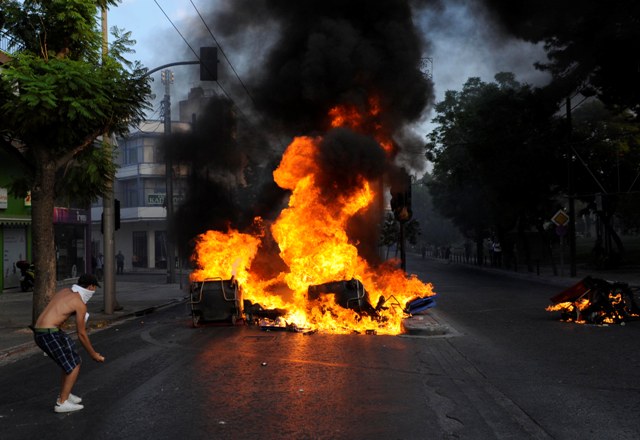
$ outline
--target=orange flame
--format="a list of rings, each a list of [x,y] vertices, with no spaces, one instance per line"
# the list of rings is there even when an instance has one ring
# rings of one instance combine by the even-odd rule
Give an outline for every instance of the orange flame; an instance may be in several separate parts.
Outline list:
[[[229,277],[233,274],[242,286],[244,298],[267,308],[277,308],[287,310],[283,320],[287,325],[333,333],[344,333],[374,331],[380,334],[398,334],[402,332],[402,319],[407,316],[403,310],[408,300],[434,295],[431,284],[424,284],[416,276],[407,277],[403,271],[389,264],[374,269],[359,255],[355,244],[350,241],[346,231],[349,220],[372,204],[376,197],[374,182],[359,178],[355,189],[348,193],[337,194],[331,203],[327,203],[316,183],[321,171],[315,161],[317,150],[322,138],[296,137],[287,148],[279,166],[274,172],[274,180],[281,187],[291,191],[288,207],[282,211],[270,230],[279,248],[279,256],[289,269],[270,280],[262,280],[248,270],[260,245],[260,238],[234,231],[224,234],[210,231],[199,237],[195,255],[200,269],[192,274],[192,281],[210,276]],[[309,286],[355,278],[360,281],[368,293],[370,303],[374,308],[380,302],[384,304],[375,315],[359,314],[355,310],[341,307],[337,302],[334,294],[327,294],[311,302],[307,297]],[[333,127],[346,125],[355,129],[365,129],[367,119],[354,107],[336,106],[329,111]],[[369,116],[376,116],[380,110],[377,98],[369,102]],[[288,295],[274,294],[284,286],[289,291]],[[387,137],[376,137],[382,145]],[[381,129],[375,128],[376,133],[382,133]]]
[[[380,102],[378,96],[371,96],[368,101],[366,110],[362,113],[354,104],[346,105],[338,105],[329,109],[329,115],[331,119],[330,124],[332,128],[343,127],[347,127],[360,132],[371,132],[389,156],[395,155],[396,149],[388,134],[384,133],[383,125],[378,120],[381,110]]]

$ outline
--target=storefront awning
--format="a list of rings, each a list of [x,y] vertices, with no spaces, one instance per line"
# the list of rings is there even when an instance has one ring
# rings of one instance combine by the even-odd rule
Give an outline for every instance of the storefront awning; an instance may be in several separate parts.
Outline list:
[[[16,218],[4,217],[0,217],[0,226],[24,226],[29,225],[32,223],[30,218]]]

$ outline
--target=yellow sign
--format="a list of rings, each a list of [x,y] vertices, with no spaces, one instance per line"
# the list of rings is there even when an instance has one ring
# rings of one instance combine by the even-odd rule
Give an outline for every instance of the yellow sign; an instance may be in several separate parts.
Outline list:
[[[567,214],[562,210],[558,210],[551,219],[552,222],[558,226],[563,226],[567,224],[569,222],[570,218],[568,214]]]

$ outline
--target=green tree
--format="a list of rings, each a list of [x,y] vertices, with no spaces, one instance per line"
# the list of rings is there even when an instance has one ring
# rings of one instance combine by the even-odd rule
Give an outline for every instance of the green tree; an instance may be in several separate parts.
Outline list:
[[[427,156],[434,164],[432,179],[428,184],[436,208],[445,216],[451,219],[464,235],[476,241],[478,260],[482,261],[482,240],[491,234],[497,236],[507,254],[513,246],[507,239],[506,232],[517,230],[524,241],[526,229],[532,226],[542,229],[541,219],[553,212],[552,201],[560,186],[558,176],[566,177],[566,166],[558,148],[556,123],[553,114],[557,108],[538,91],[525,84],[520,84],[510,72],[495,75],[495,83],[486,83],[477,78],[470,78],[460,91],[447,91],[444,101],[435,105],[437,127],[428,135]],[[528,247],[526,241],[521,245],[526,254]]]
[[[435,209],[432,196],[428,188],[428,184],[432,180],[431,176],[428,172],[412,186],[412,198],[413,216],[419,223],[421,230],[420,234],[422,243],[438,246],[443,246],[457,243],[461,241],[462,236],[457,228],[449,219],[444,217]]]
[[[150,91],[144,68],[138,63],[131,63],[124,58],[130,43],[129,34],[114,30],[115,39],[107,53],[103,53],[103,40],[97,20],[98,9],[116,5],[118,0],[78,0],[18,1],[10,0],[4,2],[0,18],[0,25],[14,37],[16,52],[4,67],[0,76],[0,132],[4,141],[2,145],[21,158],[26,170],[25,177],[15,181],[12,190],[17,193],[30,189],[32,197],[33,252],[37,275],[34,290],[33,313],[34,319],[47,304],[56,288],[53,218],[54,201],[64,197],[85,203],[103,193],[107,181],[113,178],[112,151],[92,148],[97,138],[105,133],[125,134],[129,126],[141,121],[146,107],[145,100]]]
[[[636,115],[629,111],[623,112],[612,112],[597,99],[578,107],[573,116],[572,148],[576,158],[574,165],[575,186],[578,198],[587,203],[590,211],[597,213],[599,220],[596,244],[600,247],[598,264],[612,267],[621,262],[624,257],[625,250],[622,241],[613,225],[613,220],[616,216],[622,221],[624,230],[634,230],[638,228],[638,202],[640,159],[640,128],[635,120]]]
[[[395,219],[392,213],[387,213],[385,217],[384,223],[381,229],[380,245],[386,247],[386,252],[385,259],[389,259],[389,252],[391,248],[394,244],[397,245],[399,241],[399,229],[400,227],[398,223]]]
[[[577,90],[596,95],[611,108],[628,108],[634,110],[636,117],[640,112],[640,84],[638,73],[640,46],[640,3],[634,0],[619,0],[612,2],[604,2],[600,0],[567,0],[560,2],[553,0],[542,0],[534,2],[518,2],[499,0],[484,0],[494,14],[507,30],[516,36],[535,43],[543,43],[549,59],[548,63],[540,63],[539,67],[550,72],[554,79],[552,87],[565,97]]]

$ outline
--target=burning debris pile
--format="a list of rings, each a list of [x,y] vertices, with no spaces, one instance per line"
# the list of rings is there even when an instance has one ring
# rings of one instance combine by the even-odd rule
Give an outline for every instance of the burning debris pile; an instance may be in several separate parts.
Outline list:
[[[415,300],[424,300],[435,295],[430,284],[425,284],[414,276],[408,276],[392,263],[372,263],[359,255],[359,248],[348,232],[351,219],[367,212],[380,196],[381,177],[363,172],[351,175],[336,192],[337,180],[330,179],[328,184],[320,184],[331,177],[331,167],[325,168],[322,161],[327,149],[349,148],[366,137],[337,127],[325,137],[296,137],[286,150],[278,168],[273,173],[275,181],[280,187],[291,191],[288,205],[271,225],[257,217],[253,228],[244,232],[231,229],[226,232],[210,231],[197,237],[194,258],[198,268],[191,275],[192,281],[235,278],[242,287],[244,298],[261,307],[251,310],[254,316],[266,310],[280,309],[287,312],[277,318],[278,326],[317,330],[333,333],[367,333],[398,334],[402,332],[402,320],[416,305]],[[393,152],[367,138],[364,142],[368,148],[379,149],[380,155],[389,155]],[[343,111],[336,107],[333,111],[345,120]],[[275,256],[272,241],[278,244]]]
[[[552,304],[545,309],[551,312],[560,312],[561,320],[569,322],[582,323],[588,323],[600,325],[607,324],[623,324],[627,321],[639,319],[640,311],[635,301],[633,291],[627,283],[606,281],[601,279],[586,277],[581,281],[551,298]]]
[[[372,322],[377,322],[378,326],[365,329],[366,334],[376,334],[379,326],[384,324],[389,319],[385,312],[391,309],[396,312],[398,316],[407,317],[435,306],[435,295],[423,298],[414,298],[402,305],[394,295],[387,300],[384,296],[380,296],[375,307],[370,303],[369,294],[358,279],[350,279],[309,286],[306,299],[307,313],[324,315],[328,314],[335,318],[339,317],[336,313],[336,307],[354,312],[351,316],[352,320],[356,322],[361,321],[363,317],[371,318]],[[308,333],[317,331],[306,327],[300,328],[295,323],[291,324],[285,319],[289,312],[284,309],[265,309],[259,304],[253,304],[249,301],[245,301],[244,309],[248,322],[259,325],[263,330],[283,330]],[[338,324],[346,328],[349,322],[343,322]]]

